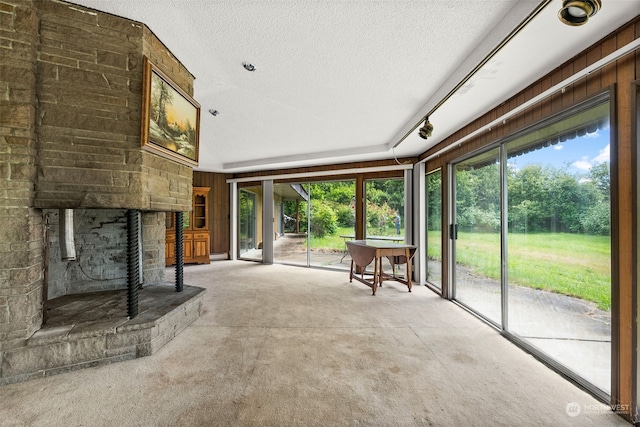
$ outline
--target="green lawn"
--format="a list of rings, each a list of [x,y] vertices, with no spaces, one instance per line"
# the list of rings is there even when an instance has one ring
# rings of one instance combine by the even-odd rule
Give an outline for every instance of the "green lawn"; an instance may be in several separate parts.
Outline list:
[[[508,269],[509,283],[573,296],[595,302],[600,309],[610,310],[611,302],[610,267],[610,241],[608,236],[595,236],[558,233],[540,233],[538,234],[510,234],[508,241]],[[500,236],[496,233],[459,233],[456,249],[456,255],[459,263],[472,269],[478,274],[498,280],[500,276]]]
[[[340,237],[342,235],[354,235],[354,229],[351,227],[339,227],[335,233],[330,235],[326,235],[322,238],[311,236],[310,243],[310,247],[313,249],[332,250],[338,252],[345,250],[345,239]]]
[[[510,234],[508,241],[509,256],[508,275],[510,284],[545,290],[584,299],[596,303],[600,309],[609,310],[611,305],[610,262],[610,240],[608,236],[595,236],[560,233],[540,233],[538,234]],[[456,250],[457,261],[482,276],[500,280],[500,235],[496,233],[471,233],[459,232]],[[311,248],[325,250],[344,251],[346,241],[339,235],[353,235],[353,228],[338,228],[337,233],[320,238],[311,237]],[[429,248],[429,258],[440,258],[440,232],[430,232],[429,241],[439,243]]]
[[[355,232],[352,227],[339,227],[335,233],[330,235],[326,235],[320,238],[312,236],[310,240],[310,246],[312,249],[331,250],[340,252],[345,250],[345,239],[340,237],[342,235],[349,235],[353,236]],[[389,228],[381,235],[396,236],[395,228]]]

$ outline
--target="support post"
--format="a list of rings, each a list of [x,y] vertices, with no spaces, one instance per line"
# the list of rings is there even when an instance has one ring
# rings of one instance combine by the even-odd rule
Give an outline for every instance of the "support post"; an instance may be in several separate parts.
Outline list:
[[[183,292],[183,276],[184,258],[183,235],[183,213],[184,212],[180,211],[176,213],[176,224],[175,228],[176,232],[175,246],[175,255],[176,259],[175,270],[175,288],[176,292]]]
[[[140,276],[139,271],[139,238],[138,234],[139,226],[139,218],[137,210],[127,210],[127,284],[128,288],[127,299],[127,307],[129,320],[135,318],[138,314],[138,296],[139,280]]]

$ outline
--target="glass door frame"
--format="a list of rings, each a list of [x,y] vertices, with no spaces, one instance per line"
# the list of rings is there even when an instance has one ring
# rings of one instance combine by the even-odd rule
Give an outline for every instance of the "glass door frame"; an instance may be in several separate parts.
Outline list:
[[[506,214],[508,210],[507,177],[507,143],[525,134],[531,133],[603,102],[609,102],[609,118],[611,124],[615,123],[615,93],[606,90],[601,93],[524,129],[446,163],[447,175],[447,226],[446,251],[448,258],[446,286],[448,291],[447,298],[497,329],[504,336],[547,365],[604,402],[609,402],[616,389],[616,362],[618,355],[617,329],[619,312],[617,293],[618,289],[616,270],[618,255],[615,239],[618,227],[615,215],[611,215],[611,329],[611,395],[585,379],[569,367],[557,361],[524,339],[509,330],[508,319],[508,243],[508,218]],[[501,276],[500,280],[501,294],[501,325],[497,324],[472,308],[456,299],[456,269],[455,265],[456,249],[453,235],[456,218],[456,164],[499,147],[500,171],[500,190]],[[612,128],[611,137],[610,162],[617,165],[617,136]],[[618,197],[615,182],[615,172],[612,166],[611,173],[611,186],[610,201],[612,210]],[[636,380],[640,380],[640,353],[636,349]],[[636,85],[636,108],[640,111],[640,81]],[[636,385],[634,396],[637,400],[636,406],[640,405],[640,391]],[[636,345],[640,340],[640,327],[635,331]],[[640,137],[640,125],[636,125],[636,138]],[[640,323],[640,309],[636,310],[635,317]],[[635,299],[640,305],[640,293],[636,290],[637,294]],[[636,164],[640,165],[640,159],[636,159]],[[640,176],[637,184],[640,189]]]
[[[239,204],[243,194],[247,195],[251,198],[252,202],[252,218],[251,220],[252,224],[247,224],[248,229],[253,230],[253,239],[254,241],[257,233],[257,198],[256,194],[243,188],[238,188],[238,202]],[[241,217],[242,213],[241,209],[238,209],[237,228],[237,255],[238,259],[249,260],[254,260],[250,258],[243,257],[244,253],[249,251],[242,252],[243,248],[241,234],[243,230],[241,226],[243,221]]]
[[[506,301],[506,290],[507,284],[506,275],[501,274],[500,283],[501,294],[500,309],[500,318],[502,323],[500,324],[461,301],[456,296],[457,290],[455,285],[457,281],[456,266],[456,249],[457,231],[456,204],[457,200],[456,187],[456,165],[460,163],[493,150],[498,149],[500,181],[500,243],[501,273],[505,273],[507,263],[506,254],[506,241],[504,223],[506,216],[503,209],[506,204],[506,198],[503,193],[506,188],[506,176],[503,172],[503,163],[506,156],[503,146],[506,142],[498,141],[453,160],[447,164],[448,197],[447,245],[447,251],[449,258],[447,269],[448,273],[448,279],[446,284],[448,291],[447,298],[502,332],[507,332],[504,327],[507,310]]]

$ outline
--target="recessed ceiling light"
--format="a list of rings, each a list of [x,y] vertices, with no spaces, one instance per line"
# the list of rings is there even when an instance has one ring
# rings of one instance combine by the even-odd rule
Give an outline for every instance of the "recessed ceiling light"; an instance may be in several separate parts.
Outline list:
[[[245,62],[244,64],[243,62],[243,67],[248,71],[252,72],[256,70],[256,68],[253,64]]]

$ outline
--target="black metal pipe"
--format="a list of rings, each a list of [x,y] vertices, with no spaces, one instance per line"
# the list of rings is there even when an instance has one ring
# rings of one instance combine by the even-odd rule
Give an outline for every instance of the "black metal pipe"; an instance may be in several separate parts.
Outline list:
[[[139,277],[139,238],[138,234],[139,224],[139,218],[136,210],[127,210],[127,283],[128,287],[127,300],[128,317],[133,320],[138,314],[138,299]]]
[[[175,243],[175,257],[176,261],[175,268],[175,288],[176,292],[183,292],[183,276],[184,258],[183,235],[183,212],[179,211],[181,212],[176,212],[175,217],[176,224],[175,225],[176,234]]]

